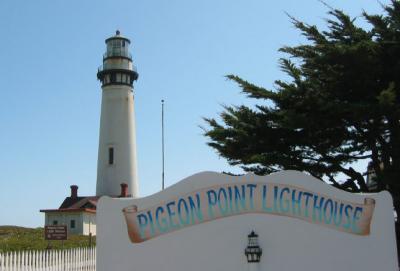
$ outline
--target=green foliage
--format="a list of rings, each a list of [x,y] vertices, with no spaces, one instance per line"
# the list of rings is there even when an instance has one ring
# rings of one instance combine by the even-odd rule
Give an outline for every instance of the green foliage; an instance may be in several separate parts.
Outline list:
[[[383,6],[384,15],[370,15],[364,12],[361,16],[372,26],[369,31],[356,25],[356,21],[340,10],[329,8],[326,31],[320,31],[318,27],[301,22],[291,17],[293,24],[307,39],[307,43],[292,47],[286,46],[280,49],[286,56],[280,60],[280,67],[290,77],[289,81],[275,80],[276,88],[272,90],[257,86],[235,75],[230,75],[226,77],[237,83],[247,97],[258,99],[258,104],[253,108],[242,106],[225,106],[224,111],[220,114],[221,120],[206,118],[208,126],[205,131],[205,135],[209,140],[208,145],[213,148],[232,165],[237,165],[247,171],[262,175],[284,169],[290,169],[304,171],[322,180],[328,180],[334,185],[342,189],[355,192],[370,191],[365,182],[365,173],[354,170],[350,165],[355,162],[366,159],[370,161],[378,183],[377,191],[388,189],[394,197],[396,209],[400,211],[400,29],[400,2],[393,0],[389,6]],[[344,175],[344,179],[337,178]]]
[[[12,226],[0,226],[0,252],[16,251],[25,250],[44,250],[48,245],[48,241],[44,240],[44,228],[27,228]],[[64,241],[64,248],[89,247],[89,237],[87,236],[72,235],[68,237],[68,240]],[[51,241],[51,247],[55,249],[62,249],[62,241]],[[95,245],[95,237],[92,237],[92,245]]]

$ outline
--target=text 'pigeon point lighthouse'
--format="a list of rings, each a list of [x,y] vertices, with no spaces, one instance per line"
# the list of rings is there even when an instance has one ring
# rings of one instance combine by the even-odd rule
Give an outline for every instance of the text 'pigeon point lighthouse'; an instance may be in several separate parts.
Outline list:
[[[119,195],[121,190],[121,183],[126,183],[128,186],[128,194],[134,197],[138,196],[137,164],[136,157],[136,136],[134,112],[133,82],[138,78],[138,74],[132,62],[132,58],[129,52],[130,40],[120,35],[120,31],[116,31],[116,35],[105,40],[107,50],[103,57],[103,64],[99,69],[97,75],[102,84],[102,95],[100,129],[98,157],[96,195],[100,196],[104,195],[113,196]]]

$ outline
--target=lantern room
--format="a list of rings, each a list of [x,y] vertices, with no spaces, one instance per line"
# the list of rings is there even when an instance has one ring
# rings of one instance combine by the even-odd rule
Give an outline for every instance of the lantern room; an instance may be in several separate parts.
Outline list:
[[[99,67],[97,75],[98,79],[102,82],[102,86],[115,85],[127,85],[133,87],[133,81],[137,80],[138,74],[135,67],[132,62],[132,57],[129,51],[130,40],[120,35],[120,31],[117,30],[115,35],[105,40],[106,46],[106,52],[103,56],[103,65]]]

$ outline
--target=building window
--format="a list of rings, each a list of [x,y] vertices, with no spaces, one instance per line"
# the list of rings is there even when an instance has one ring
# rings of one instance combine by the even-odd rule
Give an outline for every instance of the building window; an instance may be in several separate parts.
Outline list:
[[[58,221],[57,220],[53,220],[53,225],[58,225]]]
[[[114,149],[113,147],[109,147],[108,152],[108,163],[109,165],[113,165],[114,163]]]
[[[75,220],[71,220],[70,223],[70,228],[73,229],[75,228]]]

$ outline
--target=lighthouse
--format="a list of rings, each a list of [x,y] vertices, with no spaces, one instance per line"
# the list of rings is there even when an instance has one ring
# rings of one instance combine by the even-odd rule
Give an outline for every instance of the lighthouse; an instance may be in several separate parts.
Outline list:
[[[136,156],[136,136],[134,110],[134,103],[133,82],[138,79],[138,74],[133,64],[131,55],[129,51],[130,40],[122,36],[118,30],[115,35],[105,40],[106,46],[106,52],[103,56],[103,65],[98,69],[97,77],[102,85],[102,94],[100,127],[97,172],[97,177],[96,196],[116,196],[120,194],[121,184],[127,184],[128,194],[133,197],[138,197],[137,161]]]

